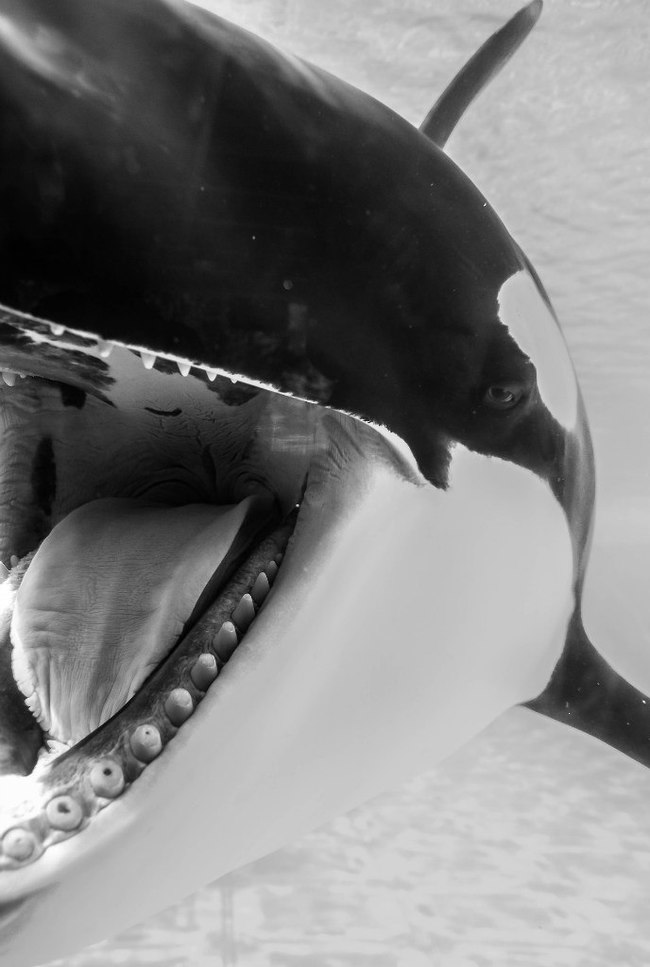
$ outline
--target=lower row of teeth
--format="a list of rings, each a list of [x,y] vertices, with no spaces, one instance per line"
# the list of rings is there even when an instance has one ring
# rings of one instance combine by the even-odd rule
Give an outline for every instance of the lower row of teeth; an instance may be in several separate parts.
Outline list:
[[[86,826],[91,816],[120,796],[130,784],[126,772],[136,776],[162,752],[165,743],[159,727],[150,721],[132,727],[121,750],[122,755],[115,754],[87,762],[83,775],[75,777],[74,790],[49,790],[50,795],[35,813],[33,800],[24,806],[29,815],[19,822],[14,821],[0,838],[0,870],[18,868],[38,858],[48,846],[67,838]],[[244,594],[232,612],[230,620],[224,622],[215,636],[210,651],[198,654],[187,670],[193,688],[175,687],[167,694],[163,702],[164,713],[172,727],[178,729],[189,719],[198,703],[218,676],[221,669],[229,660],[267,597],[282,559],[282,553],[278,553],[257,576],[249,592]]]

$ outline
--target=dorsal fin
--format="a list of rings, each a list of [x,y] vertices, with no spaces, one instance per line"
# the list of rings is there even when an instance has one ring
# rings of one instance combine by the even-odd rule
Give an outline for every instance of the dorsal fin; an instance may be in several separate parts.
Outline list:
[[[543,4],[542,0],[534,0],[520,10],[501,28],[492,35],[474,54],[453,79],[431,109],[419,128],[429,139],[442,148],[469,105],[482,90],[500,71],[526,38],[539,18]]]

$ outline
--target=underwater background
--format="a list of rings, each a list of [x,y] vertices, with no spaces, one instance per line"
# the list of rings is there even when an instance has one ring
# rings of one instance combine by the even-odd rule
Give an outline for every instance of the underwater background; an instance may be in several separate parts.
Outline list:
[[[59,967],[138,965],[169,967],[586,967],[646,967],[650,962],[650,919],[646,913],[650,879],[650,772],[590,738],[518,708],[505,715],[447,762],[279,852],[210,885],[178,906],[76,956],[54,962]],[[592,639],[615,648],[617,669],[650,694],[650,674],[642,658],[650,653],[650,427],[650,5],[644,0],[546,0],[542,19],[521,50],[469,110],[446,149],[484,193],[538,269],[558,313],[577,368],[593,431],[598,470],[598,516],[585,603],[586,625]],[[517,0],[206,0],[204,5],[365,89],[417,124],[466,58],[520,6]]]

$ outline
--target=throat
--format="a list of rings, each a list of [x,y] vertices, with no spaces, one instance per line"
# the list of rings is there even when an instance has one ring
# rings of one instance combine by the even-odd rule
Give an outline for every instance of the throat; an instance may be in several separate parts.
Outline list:
[[[78,742],[109,719],[127,703],[188,630],[217,598],[222,585],[274,519],[273,501],[250,496],[237,504],[218,506],[198,503],[175,508],[131,499],[106,499],[94,501],[69,514],[55,527],[33,556],[16,596],[11,627],[13,674],[30,710],[49,739],[68,746]]]

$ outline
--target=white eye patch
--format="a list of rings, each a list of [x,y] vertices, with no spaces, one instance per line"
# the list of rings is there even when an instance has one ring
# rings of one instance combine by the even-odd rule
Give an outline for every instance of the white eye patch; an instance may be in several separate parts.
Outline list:
[[[555,419],[568,430],[574,429],[576,423],[578,394],[576,378],[561,331],[554,317],[529,273],[523,269],[506,280],[499,291],[498,299],[500,320],[508,329],[512,337],[536,368],[538,387],[541,399]]]

